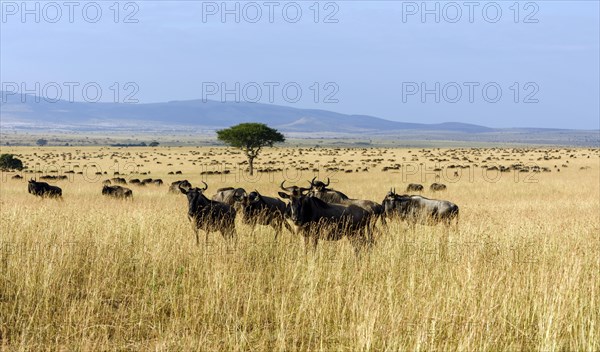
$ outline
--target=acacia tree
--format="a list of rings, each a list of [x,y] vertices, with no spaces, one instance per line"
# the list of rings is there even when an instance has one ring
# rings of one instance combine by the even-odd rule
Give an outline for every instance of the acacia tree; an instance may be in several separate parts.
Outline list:
[[[250,175],[253,175],[254,168],[253,165],[254,160],[258,155],[263,147],[267,146],[272,147],[274,143],[285,142],[285,137],[280,132],[261,123],[243,123],[229,128],[217,131],[218,139],[229,145],[242,150],[248,158],[249,170]]]
[[[10,154],[1,154],[0,157],[0,169],[7,169],[20,170],[24,169],[22,161],[19,159],[14,157],[14,155]]]

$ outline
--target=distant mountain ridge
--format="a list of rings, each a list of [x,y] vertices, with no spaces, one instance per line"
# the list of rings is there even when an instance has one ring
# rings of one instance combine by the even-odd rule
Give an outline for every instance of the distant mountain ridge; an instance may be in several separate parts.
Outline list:
[[[316,109],[306,109],[258,103],[237,102],[225,102],[194,100],[139,104],[70,102],[62,100],[51,102],[39,97],[27,96],[23,104],[21,94],[9,95],[2,91],[3,104],[0,110],[2,127],[51,126],[59,126],[81,130],[107,128],[129,127],[133,129],[151,126],[156,128],[178,126],[187,126],[208,129],[218,129],[244,122],[261,122],[285,132],[375,133],[399,130],[438,131],[471,133],[495,132],[497,129],[471,124],[452,122],[433,124],[412,123],[392,121],[372,116],[362,115],[350,115]]]
[[[244,122],[261,122],[278,129],[291,137],[304,139],[309,138],[364,138],[396,141],[402,143],[409,141],[433,141],[510,144],[518,143],[543,145],[600,146],[600,130],[575,130],[544,128],[491,128],[479,125],[455,122],[432,124],[392,121],[368,115],[351,115],[316,109],[304,109],[268,104],[239,102],[241,103],[194,100],[139,104],[70,102],[64,101],[49,102],[40,97],[26,96],[25,103],[22,103],[23,96],[19,94],[10,95],[0,91],[2,98],[0,109],[0,127],[2,132],[12,131],[39,132],[46,133],[52,131],[63,132],[127,134],[197,134],[213,136],[215,130]]]

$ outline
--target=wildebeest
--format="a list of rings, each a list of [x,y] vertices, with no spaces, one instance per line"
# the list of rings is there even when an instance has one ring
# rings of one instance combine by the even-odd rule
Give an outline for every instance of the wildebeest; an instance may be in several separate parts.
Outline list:
[[[342,192],[327,188],[330,183],[330,179],[328,178],[326,183],[316,180],[315,182],[316,177],[310,181],[311,187],[309,193],[309,195],[316,197],[326,202],[331,203],[337,203],[339,204],[348,199],[350,198]]]
[[[139,185],[141,182],[140,180],[136,178],[137,179],[132,179],[128,182],[131,184]]]
[[[286,214],[296,227],[296,232],[301,234],[304,238],[307,249],[311,240],[315,250],[319,239],[334,241],[341,240],[345,235],[352,243],[357,254],[364,244],[371,242],[371,236],[368,225],[372,214],[357,205],[345,205],[329,203],[313,196],[307,195],[309,189],[298,187],[284,187],[284,181],[280,186],[284,192],[278,192],[279,196],[290,201]]]
[[[172,193],[180,193],[180,186],[186,189],[192,188],[192,186],[190,182],[186,180],[181,180],[173,182],[172,182],[169,188],[169,192]]]
[[[315,181],[316,177],[310,181],[311,187],[308,193],[309,196],[313,196],[322,200],[328,203],[347,205],[356,205],[368,211],[374,215],[373,220],[376,221],[380,216],[384,222],[386,220],[382,217],[384,210],[382,205],[374,201],[357,199],[351,199],[343,193],[326,187],[331,183],[328,177],[326,184],[321,181]]]
[[[62,197],[62,189],[59,187],[50,185],[44,182],[36,182],[35,180],[31,179],[28,184],[28,192],[33,195],[43,197],[58,198]]]
[[[17,175],[12,176],[12,179],[23,179],[23,178],[22,176],[17,174]]]
[[[203,192],[209,187],[204,181],[204,188],[187,188],[180,185],[179,188],[180,192],[186,194],[188,202],[188,217],[192,223],[195,232],[197,245],[199,244],[199,229],[205,231],[205,241],[208,242],[208,235],[210,232],[219,231],[224,238],[235,238],[235,222],[236,212],[233,207],[221,202],[210,200],[204,196]]]
[[[109,179],[107,179],[103,181],[103,185],[111,185],[111,180]]]
[[[117,186],[119,185],[112,186],[104,185],[102,189],[102,195],[110,196],[112,197],[124,199],[128,198],[132,199],[133,194],[131,189],[125,187]]]
[[[439,183],[433,183],[432,185],[431,183],[430,190],[433,191],[442,191],[447,189],[446,185]]]
[[[236,200],[246,194],[246,191],[242,188],[224,187],[226,188],[221,188],[217,190],[216,194],[211,197],[212,200],[224,203],[234,207]]]
[[[111,179],[112,183],[119,184],[127,184],[127,182],[125,178],[117,177]]]
[[[435,224],[443,221],[448,226],[454,218],[458,224],[459,207],[455,204],[451,202],[443,200],[430,199],[416,195],[398,195],[392,189],[386,196],[383,202],[386,215],[391,216],[398,215],[400,219],[405,220],[412,225],[417,223],[428,224]]]
[[[48,180],[62,180],[67,179],[67,176],[65,175],[44,175],[39,177],[41,178],[39,179]]]
[[[406,191],[409,192],[419,192],[423,191],[424,187],[422,186],[424,185],[411,183],[407,186]]]
[[[153,178],[152,183],[157,186],[161,186],[163,183],[162,179],[154,179]]]
[[[248,194],[244,192],[241,196],[236,194],[235,197],[236,203],[240,202],[240,208],[243,222],[252,226],[253,230],[257,224],[264,225],[271,225],[275,230],[275,241],[284,226],[293,233],[292,229],[285,219],[286,205],[284,202],[279,199],[261,195],[257,190]]]

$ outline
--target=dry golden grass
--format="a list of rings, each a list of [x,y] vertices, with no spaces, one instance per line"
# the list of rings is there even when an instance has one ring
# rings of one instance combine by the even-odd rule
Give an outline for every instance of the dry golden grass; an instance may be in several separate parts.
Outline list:
[[[273,229],[260,225],[251,236],[249,228],[238,221],[238,246],[234,249],[215,233],[209,236],[210,241],[197,246],[188,219],[186,197],[167,193],[167,186],[133,187],[134,202],[108,199],[100,195],[101,179],[74,174],[72,180],[53,182],[63,188],[64,201],[35,198],[27,193],[26,180],[10,180],[12,173],[2,175],[0,205],[0,348],[7,350],[323,350],[453,350],[474,351],[495,350],[600,350],[600,170],[598,150],[531,149],[525,150],[458,150],[480,166],[489,155],[500,159],[487,161],[507,166],[519,161],[549,167],[552,173],[502,173],[496,183],[485,179],[479,166],[469,178],[466,170],[458,182],[439,181],[448,185],[447,192],[423,195],[451,200],[460,206],[460,226],[446,236],[444,227],[417,226],[413,231],[401,222],[392,222],[369,252],[357,260],[348,241],[320,242],[316,252],[305,254],[303,240],[285,231],[275,243]],[[232,174],[206,176],[210,195],[221,186],[237,185],[274,196],[284,173],[262,174],[253,182],[238,176],[235,166],[242,157],[219,148],[154,148],[138,149],[50,148],[2,148],[2,153],[18,153],[30,167],[43,169],[54,162],[65,170],[78,163],[77,172],[93,161],[111,174],[118,167],[123,173],[128,162],[151,174],[142,177],[162,178],[166,183],[185,178],[198,185],[203,164],[227,162]],[[391,186],[401,189],[409,182],[433,183],[435,174],[403,176],[401,170],[380,171],[383,166],[410,161],[415,154],[424,167],[437,167],[423,151],[402,149],[341,150],[321,149],[285,156],[287,149],[268,149],[258,162],[276,161],[288,166],[287,178],[302,185],[314,175],[311,170],[296,174],[290,159],[300,167],[312,163],[321,168],[320,179],[331,175],[337,182],[333,186],[351,196],[381,201]],[[340,173],[323,171],[327,163],[354,169],[370,158],[385,159],[367,172]],[[444,242],[450,252],[442,257],[440,247]],[[537,160],[547,154],[561,159]],[[34,157],[54,153],[45,161]],[[451,160],[447,164],[468,164],[464,161]],[[108,158],[112,152],[121,153],[113,160]],[[166,175],[180,169],[184,175]],[[137,159],[123,159],[126,152]],[[63,160],[61,153],[72,152]]]

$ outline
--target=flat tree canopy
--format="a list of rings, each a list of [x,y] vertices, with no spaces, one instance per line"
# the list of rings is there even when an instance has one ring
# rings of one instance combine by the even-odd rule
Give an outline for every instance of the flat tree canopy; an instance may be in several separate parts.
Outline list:
[[[21,160],[17,158],[13,157],[15,156],[11,154],[4,154],[0,155],[0,169],[19,170],[19,171],[23,169],[23,164]]]
[[[253,161],[259,153],[262,148],[266,146],[272,147],[274,143],[285,142],[285,137],[275,129],[271,128],[264,124],[260,123],[243,123],[229,128],[217,131],[218,139],[229,145],[243,150],[248,158],[250,175],[253,175]]]

